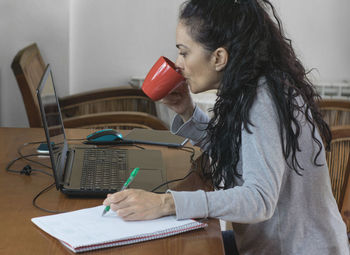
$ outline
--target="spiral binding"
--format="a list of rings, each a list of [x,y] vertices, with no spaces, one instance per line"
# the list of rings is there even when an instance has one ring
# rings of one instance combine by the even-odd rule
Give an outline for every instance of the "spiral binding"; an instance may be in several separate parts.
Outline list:
[[[132,236],[127,239],[119,239],[108,241],[103,243],[99,243],[93,244],[86,246],[81,246],[73,247],[64,241],[60,240],[61,243],[71,250],[75,252],[82,252],[94,250],[104,248],[119,246],[136,243],[151,240],[158,239],[179,234],[197,229],[203,228],[208,226],[207,224],[196,221],[185,225],[156,232],[147,234],[139,235]]]

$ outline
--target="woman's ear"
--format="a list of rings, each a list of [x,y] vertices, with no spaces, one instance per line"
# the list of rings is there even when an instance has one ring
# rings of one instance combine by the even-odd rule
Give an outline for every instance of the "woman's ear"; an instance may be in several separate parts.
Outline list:
[[[218,47],[213,53],[212,58],[213,56],[214,66],[215,70],[219,72],[223,70],[226,66],[228,61],[228,53],[226,49],[222,47]]]

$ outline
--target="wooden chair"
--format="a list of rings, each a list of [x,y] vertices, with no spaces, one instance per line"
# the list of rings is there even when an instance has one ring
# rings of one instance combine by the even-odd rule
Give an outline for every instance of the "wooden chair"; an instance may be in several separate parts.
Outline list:
[[[93,128],[118,127],[126,129],[138,127],[157,129],[168,129],[165,123],[157,118],[155,103],[144,94],[142,90],[128,87],[118,87],[114,88],[103,89],[72,95],[59,99],[63,121],[66,127],[84,127]],[[11,66],[15,76],[22,95],[28,118],[30,127],[41,127],[42,125],[39,107],[36,96],[36,90],[46,66],[41,56],[37,45],[34,43],[18,52],[13,61]]]
[[[326,153],[327,162],[329,169],[330,176],[333,194],[337,202],[338,206],[343,218],[347,225],[348,233],[350,230],[350,186],[349,182],[350,166],[350,162],[349,158],[350,152],[350,125],[346,125],[344,126],[332,127],[331,131],[332,133],[331,151]]]
[[[318,102],[319,103],[319,107],[323,116],[324,119],[330,127],[335,126],[346,125],[350,125],[350,101],[346,100],[328,99],[323,99]]]

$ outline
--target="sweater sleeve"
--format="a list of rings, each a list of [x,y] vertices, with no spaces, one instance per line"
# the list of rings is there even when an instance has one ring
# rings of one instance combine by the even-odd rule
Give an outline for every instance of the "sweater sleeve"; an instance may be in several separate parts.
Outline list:
[[[253,125],[249,126],[251,133],[246,130],[242,129],[242,137],[241,154],[243,178],[244,182],[242,186],[237,186],[231,189],[208,192],[201,191],[189,192],[180,192],[170,191],[175,201],[176,213],[177,219],[208,217],[218,218],[238,223],[257,223],[271,218],[274,212],[278,199],[283,176],[285,169],[285,164],[279,131],[277,114],[269,94],[266,89],[258,89],[257,97],[250,111],[250,119]]]
[[[188,121],[184,122],[180,116],[181,115],[175,115],[171,127],[170,131],[174,134],[190,139],[190,141],[193,145],[198,146],[204,149],[205,143],[204,139],[206,136],[206,128],[209,122],[209,118],[197,105],[192,116]]]

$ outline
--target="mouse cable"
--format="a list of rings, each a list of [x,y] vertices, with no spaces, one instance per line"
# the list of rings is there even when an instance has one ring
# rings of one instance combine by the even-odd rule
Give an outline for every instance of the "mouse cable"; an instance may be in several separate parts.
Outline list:
[[[170,180],[159,185],[150,191],[152,192],[159,193],[164,193],[162,192],[156,192],[156,190],[163,186],[168,184],[171,183],[184,180],[191,174],[195,171],[193,170],[190,171],[182,178]]]
[[[43,208],[39,206],[36,202],[37,199],[43,194],[47,192],[52,189],[55,185],[55,182],[51,184],[42,190],[33,198],[32,202],[33,206],[45,212],[52,213],[63,213],[67,211],[56,211],[48,209]]]
[[[69,138],[71,139],[67,139],[67,141],[83,141],[84,139],[84,141],[87,139],[83,138]]]
[[[191,153],[190,159],[190,163],[193,164],[194,162],[195,149],[192,147],[183,147],[179,149],[190,153]]]
[[[22,170],[18,170],[10,169],[13,164],[17,161],[22,159],[26,159],[29,157],[37,156],[43,154],[37,153],[35,154],[23,155],[19,157],[18,157],[10,162],[8,164],[5,169],[7,172],[23,174],[28,175],[32,174],[30,173],[33,172],[39,172],[47,175],[52,177],[53,175],[43,170],[39,169],[32,169],[30,165],[26,165]],[[41,162],[37,162],[33,161],[36,163],[40,163]],[[50,169],[52,168],[50,167],[49,167]]]
[[[134,146],[140,149],[145,150],[145,148],[137,144],[134,144]]]
[[[154,192],[157,193],[156,190],[163,186],[168,184],[171,183],[184,180],[191,174],[195,171],[194,170],[190,170],[187,175],[182,178],[171,180],[163,183],[151,190],[153,191],[150,192]],[[195,164],[194,159],[193,160],[195,153],[195,149],[192,147],[183,147],[179,149],[190,153],[191,153],[190,157],[190,161],[192,165]]]
[[[38,142],[31,142],[25,143],[18,147],[17,152],[20,156],[22,158],[29,162],[30,162],[46,167],[51,169],[51,166],[49,166],[45,164],[40,162],[40,161],[29,159],[22,154],[21,150],[25,147],[29,145],[44,143],[44,141],[40,141]],[[47,154],[39,153],[35,153],[37,154],[32,154],[30,155],[37,156],[47,156]]]

